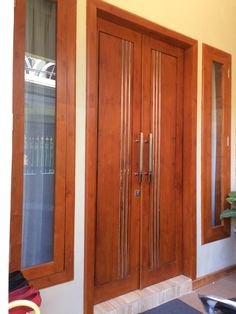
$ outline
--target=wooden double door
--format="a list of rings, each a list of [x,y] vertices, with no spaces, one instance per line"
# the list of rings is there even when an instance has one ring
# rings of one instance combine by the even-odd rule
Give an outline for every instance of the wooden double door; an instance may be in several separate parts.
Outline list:
[[[97,158],[95,243],[94,288],[94,302],[97,303],[121,294],[159,282],[182,273],[182,155],[183,114],[183,49],[168,44],[152,37],[98,18],[98,51]]]

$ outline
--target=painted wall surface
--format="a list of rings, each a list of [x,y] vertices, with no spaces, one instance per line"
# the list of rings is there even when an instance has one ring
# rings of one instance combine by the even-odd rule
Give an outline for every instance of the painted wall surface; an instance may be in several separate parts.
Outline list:
[[[200,142],[201,138],[201,78],[202,70],[201,46],[203,42],[228,52],[232,54],[232,128],[232,189],[236,189],[235,145],[236,99],[236,88],[234,88],[236,81],[236,4],[235,0],[145,0],[107,0],[112,4],[153,21],[159,24],[198,40],[199,44],[198,91],[197,143],[197,226],[198,231],[197,240],[197,274],[200,276],[231,265],[236,264],[236,236],[232,234],[231,238],[202,246],[200,238],[201,223],[200,206],[200,196],[201,188],[200,184],[201,168],[200,160],[201,152]],[[72,282],[41,290],[43,299],[42,314],[48,314],[83,313],[83,279],[84,257],[84,193],[85,171],[85,125],[86,95],[85,91],[86,85],[86,0],[78,0],[77,21],[77,89],[76,119],[77,123],[76,136],[76,191],[75,214],[75,278]],[[0,229],[4,234],[8,239],[9,225],[9,207],[6,194],[6,210],[4,217],[0,216]],[[6,264],[8,257],[8,246],[3,247],[3,253],[5,260],[0,259],[0,264],[6,272]],[[11,118],[7,117],[6,130],[10,141],[9,128],[11,126]],[[10,173],[8,172],[4,178],[4,182],[10,182]],[[11,106],[9,90],[6,96],[7,104]],[[12,50],[8,49],[8,60],[10,60]],[[9,8],[12,1],[0,1],[6,3]],[[11,19],[9,25],[7,29],[11,29]],[[8,186],[5,194],[10,191]],[[2,278],[0,282],[2,292]],[[8,159],[11,157],[8,150]],[[8,289],[3,284],[3,289]],[[8,83],[8,88],[12,85]],[[1,111],[1,121],[3,116]],[[2,241],[0,244],[2,249]]]
[[[1,194],[0,201],[0,229],[1,233],[0,240],[1,255],[0,260],[0,313],[8,313],[8,293],[9,249],[9,238],[10,216],[10,204],[11,182],[11,165],[12,143],[12,71],[13,49],[13,13],[14,5],[13,0],[7,1],[0,1],[0,38],[1,46],[0,69],[0,91],[1,89],[0,98],[0,130],[1,128],[0,137],[1,156],[0,159],[0,172],[1,176],[0,187]]]

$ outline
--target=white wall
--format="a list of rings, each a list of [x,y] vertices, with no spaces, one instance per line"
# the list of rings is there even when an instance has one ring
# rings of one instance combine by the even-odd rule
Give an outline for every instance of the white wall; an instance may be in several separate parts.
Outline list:
[[[9,232],[10,210],[10,200],[11,178],[11,164],[12,142],[12,68],[13,24],[13,11],[14,7],[13,0],[3,1],[5,0],[0,0],[0,41],[1,45],[0,60],[0,127],[1,130],[0,135],[0,145],[1,149],[0,166],[1,181],[0,186],[1,195],[0,200],[0,228],[1,232],[0,241],[1,254],[0,261],[0,314],[8,313],[8,287],[9,243]]]

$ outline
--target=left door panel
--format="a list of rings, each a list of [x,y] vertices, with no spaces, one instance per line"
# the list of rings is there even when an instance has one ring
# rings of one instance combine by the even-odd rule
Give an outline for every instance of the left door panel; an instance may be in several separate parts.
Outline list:
[[[139,248],[140,184],[138,180],[140,136],[140,96],[141,84],[140,80],[141,54],[141,35],[135,32],[100,19],[98,23],[99,40],[98,45],[98,109],[97,144],[96,215],[95,252],[95,303],[138,288],[139,284]]]

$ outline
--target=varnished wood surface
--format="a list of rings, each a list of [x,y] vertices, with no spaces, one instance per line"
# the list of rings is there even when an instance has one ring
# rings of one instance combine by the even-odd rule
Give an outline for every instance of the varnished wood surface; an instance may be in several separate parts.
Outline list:
[[[179,48],[162,43],[149,37],[145,36],[143,41],[143,129],[145,134],[153,133],[153,154],[154,160],[152,181],[144,180],[142,190],[142,269],[141,286],[144,287],[182,273],[182,161],[183,141],[182,137],[183,87],[183,51]],[[148,161],[148,148],[145,160]],[[145,169],[147,172],[148,166],[146,161]]]
[[[96,212],[95,245],[95,302],[97,303],[122,293],[138,288],[139,278],[139,213],[140,202],[138,198],[134,196],[134,191],[139,188],[138,178],[134,175],[138,170],[138,144],[135,140],[139,138],[140,126],[140,109],[141,61],[141,35],[123,27],[98,19],[98,53],[99,57],[98,64],[99,75],[98,80],[98,114],[97,137],[97,169]]]
[[[96,152],[97,142],[97,138],[96,134],[97,130],[97,89],[98,71],[97,62],[98,58],[97,51],[97,9],[95,3],[87,0],[87,56],[86,97],[86,166],[85,195],[85,255],[84,278],[84,313],[93,314],[94,296],[94,276],[95,254],[95,222],[96,218],[95,214],[96,204],[96,168],[97,156]]]
[[[183,88],[184,92],[183,107],[183,274],[193,279],[196,277],[196,250],[197,243],[196,223],[197,225],[196,216],[196,139],[197,117],[197,69],[198,51],[197,40],[188,47],[188,48],[184,50],[184,84]]]
[[[221,156],[221,168],[216,170],[220,171],[220,185],[220,189],[218,197],[220,211],[223,211],[227,204],[225,200],[227,195],[230,191],[230,143],[231,99],[231,56],[224,52],[204,44],[203,47],[203,91],[202,116],[202,196],[202,243],[206,243],[222,239],[230,235],[230,223],[229,219],[222,221],[218,226],[212,226],[212,179],[211,181],[212,153],[211,149],[212,139],[211,133],[212,123],[212,69],[213,61],[218,62],[223,65],[223,100],[222,127],[220,135],[222,139]],[[228,135],[229,146],[227,146],[227,137]],[[219,216],[219,208],[217,211]],[[219,219],[216,220],[218,223]]]
[[[55,204],[54,243],[54,257],[52,262],[24,269],[24,275],[38,288],[42,288],[73,279],[74,221],[74,197],[75,141],[75,54],[76,48],[75,43],[76,21],[76,0],[65,1],[61,0],[57,2],[57,85],[56,134]],[[12,198],[11,242],[12,252],[11,257],[12,265],[11,270],[20,269],[21,261],[22,206],[22,194],[23,178],[24,130],[24,59],[25,49],[24,45],[25,39],[25,1],[17,1],[15,9],[15,21],[14,68],[14,75],[15,87],[13,91],[13,112],[14,116],[13,127],[15,131],[13,134],[13,152]],[[19,192],[14,193],[16,186]],[[17,153],[18,158],[14,157]]]
[[[10,270],[20,269],[21,265],[21,250],[22,246],[21,242],[22,226],[22,214],[23,192],[23,180],[24,148],[24,109],[22,104],[24,104],[24,64],[25,42],[25,1],[21,1],[17,0],[14,12],[15,17],[14,24],[14,38],[13,71],[13,129],[12,164],[11,209],[10,247]]]
[[[175,45],[184,48],[184,98],[183,123],[184,127],[183,138],[183,209],[184,213],[183,217],[183,274],[194,278],[196,273],[196,176],[196,112],[197,104],[196,100],[197,90],[197,41],[167,29],[128,12],[101,1],[96,1],[90,0],[87,4],[87,108],[86,150],[86,226],[85,230],[86,234],[85,239],[85,278],[84,313],[93,313],[94,293],[94,287],[95,237],[95,216],[96,200],[94,196],[96,195],[96,153],[97,141],[96,137],[97,121],[97,81],[98,69],[96,64],[97,60],[97,20],[98,16],[121,25],[145,34],[149,34],[153,37]]]
[[[143,119],[140,115],[141,105],[133,105],[132,99],[139,99],[138,92],[142,87],[137,77],[132,78],[128,83],[128,73],[137,73],[137,69],[142,65],[140,56],[136,63],[132,61],[133,55],[141,55],[141,35],[100,19],[98,23],[99,35],[99,57],[98,126],[97,185],[95,251],[95,303],[99,302],[121,293],[123,284],[129,290],[135,289],[133,285],[128,286],[127,281],[128,276],[130,281],[133,273],[138,283],[137,265],[143,268],[142,286],[146,286],[180,274],[182,270],[181,258],[182,249],[182,101],[183,63],[183,52],[179,49],[143,36],[143,50],[148,50],[143,59],[143,84],[148,81],[151,83],[144,92],[148,98],[142,105]],[[124,150],[127,154],[131,147],[123,143],[129,140],[134,143],[141,129],[147,137],[148,132],[158,133],[160,127],[160,138],[154,137],[155,159],[160,148],[160,161],[155,162],[153,179],[157,184],[153,196],[157,199],[154,210],[154,218],[150,213],[147,225],[142,227],[146,232],[142,232],[142,265],[138,257],[139,245],[138,235],[133,232],[133,218],[138,222],[136,232],[141,228],[139,221],[145,221],[146,211],[152,212],[152,195],[149,199],[149,203],[145,200],[148,196],[147,192],[151,183],[143,177],[141,198],[132,198],[134,191],[132,177],[125,178],[120,173],[126,172],[135,173],[138,169],[138,153],[137,144],[133,144],[133,149],[130,153],[135,160],[134,164],[123,155]],[[154,66],[151,59],[153,49],[160,49],[158,61],[159,65],[157,90],[157,102],[147,111],[148,105],[153,97],[152,86],[156,77],[151,77]],[[153,267],[147,264],[143,265],[145,258],[151,254],[148,245],[148,239],[152,236],[155,243],[154,257],[157,264]],[[140,129],[140,119],[149,120],[149,125],[145,126],[144,121]],[[153,117],[153,106],[155,111],[160,111],[160,117]],[[126,53],[129,53],[128,58],[129,62],[125,64]],[[131,44],[134,40],[131,35],[140,40]],[[146,71],[148,61],[150,73]],[[156,223],[155,231],[150,227]],[[130,47],[130,52],[126,51],[125,47]],[[126,214],[129,219],[124,222]],[[142,213],[138,212],[141,205]],[[128,41],[121,38],[131,38]],[[129,131],[131,125],[134,129]],[[131,111],[128,113],[128,105]],[[126,238],[129,233],[130,239]],[[143,168],[145,174],[147,169]]]

